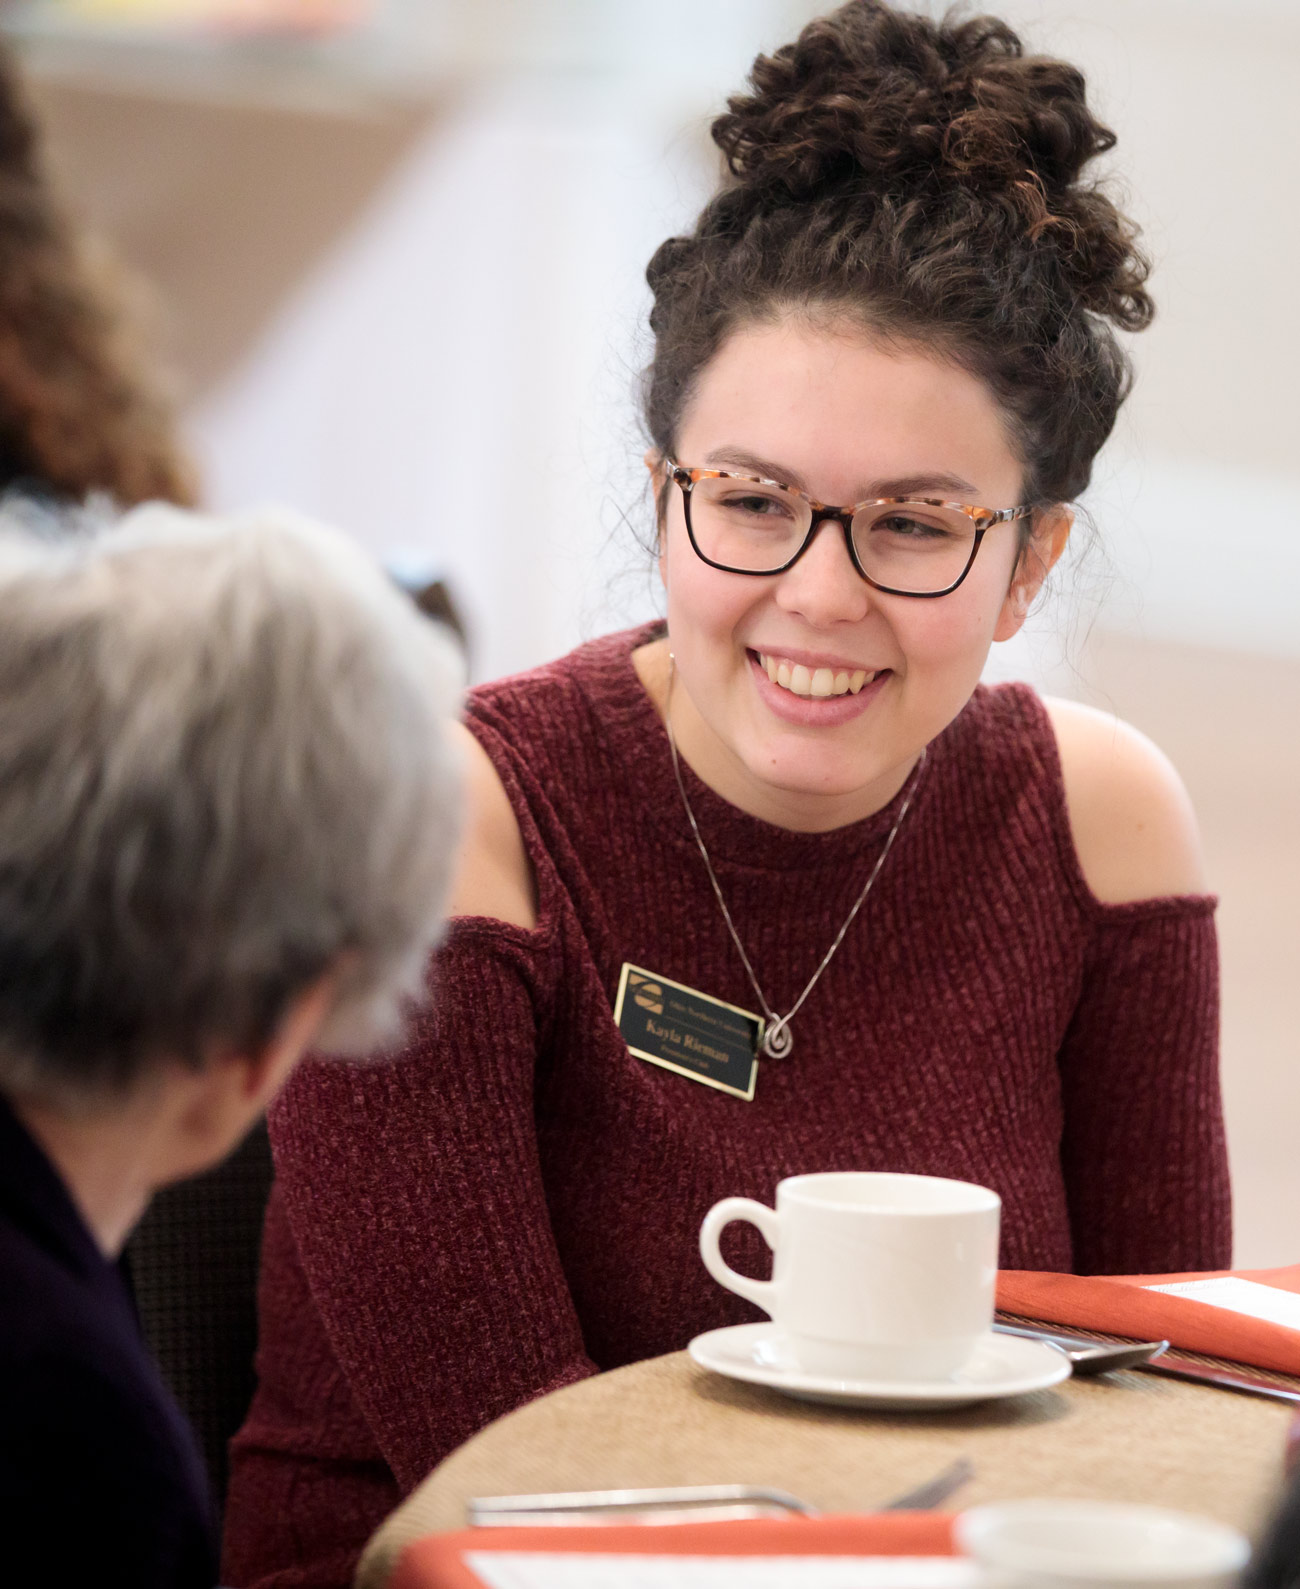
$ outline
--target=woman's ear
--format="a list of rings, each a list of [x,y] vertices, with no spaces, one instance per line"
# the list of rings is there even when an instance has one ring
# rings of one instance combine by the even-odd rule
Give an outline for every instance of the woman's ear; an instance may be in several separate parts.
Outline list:
[[[666,585],[666,554],[665,517],[667,480],[663,454],[652,446],[645,452],[643,460],[651,478],[652,499],[655,507],[656,525],[656,554],[661,580]]]
[[[1063,504],[1035,512],[1031,534],[1020,555],[994,631],[994,641],[1009,640],[1020,630],[1048,574],[1064,552],[1074,521],[1074,512]]]
[[[273,1038],[259,1050],[242,1057],[245,1095],[259,1112],[272,1101],[323,1025],[336,1000],[342,969],[341,963],[328,969],[292,999]]]

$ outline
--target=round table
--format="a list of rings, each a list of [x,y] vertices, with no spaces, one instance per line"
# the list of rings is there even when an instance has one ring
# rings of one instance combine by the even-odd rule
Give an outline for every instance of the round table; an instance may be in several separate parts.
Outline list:
[[[442,1462],[378,1530],[360,1561],[357,1589],[381,1589],[405,1545],[424,1535],[464,1527],[469,1497],[604,1488],[745,1483],[779,1487],[827,1512],[866,1511],[934,1475],[960,1454],[973,1460],[975,1476],[949,1503],[956,1507],[1031,1495],[1092,1497],[1140,1501],[1200,1513],[1253,1533],[1267,1513],[1276,1492],[1292,1409],[1279,1403],[1138,1372],[1075,1380],[1029,1396],[947,1412],[887,1414],[803,1403],[701,1370],[682,1352],[619,1368],[543,1396],[488,1425]]]

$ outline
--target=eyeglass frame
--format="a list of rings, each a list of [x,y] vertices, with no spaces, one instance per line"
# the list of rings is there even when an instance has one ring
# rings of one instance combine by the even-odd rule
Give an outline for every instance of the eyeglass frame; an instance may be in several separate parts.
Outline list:
[[[667,477],[682,490],[686,528],[693,551],[708,566],[724,572],[760,577],[771,577],[787,572],[807,551],[822,524],[828,520],[837,522],[844,533],[846,548],[855,571],[869,586],[882,593],[918,599],[934,599],[953,593],[969,575],[986,531],[998,524],[1026,518],[1036,510],[1032,503],[1004,510],[920,497],[891,497],[867,499],[848,508],[824,504],[802,490],[768,478],[711,469],[689,469],[664,456],[663,463]],[[812,521],[801,545],[788,560],[777,568],[766,570],[738,568],[715,561],[704,554],[697,542],[691,518],[691,491],[701,479],[734,480],[773,487],[805,501],[812,511]],[[974,524],[974,539],[969,557],[958,579],[940,591],[909,591],[880,584],[865,571],[853,540],[852,520],[861,509],[895,505],[905,505],[950,509],[964,514]]]

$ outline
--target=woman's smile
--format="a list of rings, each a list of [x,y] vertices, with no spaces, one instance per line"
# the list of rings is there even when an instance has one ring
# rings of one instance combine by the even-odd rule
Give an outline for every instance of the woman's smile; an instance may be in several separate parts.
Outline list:
[[[788,652],[767,652],[750,649],[745,652],[760,702],[785,723],[811,727],[830,727],[851,721],[868,711],[886,685],[892,670],[855,668],[793,660]]]
[[[753,648],[747,653],[755,658],[770,680],[799,696],[821,698],[857,693],[876,676],[877,670],[837,659]]]

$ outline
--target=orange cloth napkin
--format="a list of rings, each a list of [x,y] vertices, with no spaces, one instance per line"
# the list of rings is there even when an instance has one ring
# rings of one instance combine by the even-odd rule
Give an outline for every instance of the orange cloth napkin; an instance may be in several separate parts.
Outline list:
[[[955,1554],[951,1516],[931,1513],[886,1513],[847,1517],[785,1518],[705,1523],[480,1529],[422,1537],[404,1549],[387,1589],[482,1589],[483,1582],[464,1561],[465,1552],[541,1552],[651,1556],[704,1555],[731,1556],[949,1556]]]
[[[1193,1299],[1142,1289],[1151,1284],[1233,1277],[1300,1294],[1300,1264],[1282,1268],[1164,1275],[1091,1277],[1028,1271],[1000,1271],[997,1286],[997,1307],[1001,1311],[1065,1326],[1144,1339],[1169,1339],[1171,1346],[1282,1373],[1300,1375],[1300,1330],[1249,1317]]]

